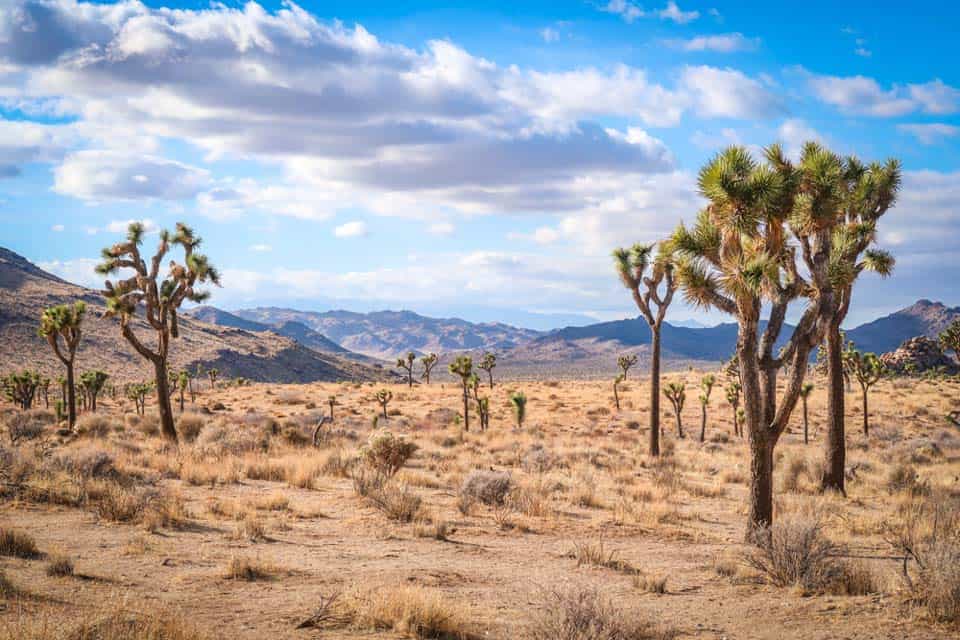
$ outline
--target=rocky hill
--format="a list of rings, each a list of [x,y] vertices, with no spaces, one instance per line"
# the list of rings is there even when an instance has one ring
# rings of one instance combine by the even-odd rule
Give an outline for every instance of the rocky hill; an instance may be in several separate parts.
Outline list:
[[[45,341],[37,335],[38,320],[44,307],[81,300],[87,301],[88,309],[83,328],[83,339],[77,355],[77,370],[103,369],[120,381],[147,379],[152,376],[152,368],[121,338],[116,320],[101,318],[104,310],[102,299],[96,292],[67,282],[40,269],[16,253],[0,247],[0,373],[25,367],[38,368],[48,376],[60,375],[62,367]],[[193,367],[200,362],[206,368],[218,368],[222,377],[243,377],[260,381],[291,382],[380,379],[389,374],[378,368],[351,361],[342,357],[315,351],[289,338],[274,333],[214,325],[185,316],[180,324],[181,337],[171,344],[171,366],[175,368]],[[144,322],[137,322],[133,328],[149,344],[154,335]]]
[[[921,299],[912,305],[889,315],[859,326],[846,332],[847,338],[853,341],[859,350],[873,352],[879,354],[895,350],[907,339],[922,336],[935,339],[951,322],[960,318],[960,307],[948,307],[942,303]]]

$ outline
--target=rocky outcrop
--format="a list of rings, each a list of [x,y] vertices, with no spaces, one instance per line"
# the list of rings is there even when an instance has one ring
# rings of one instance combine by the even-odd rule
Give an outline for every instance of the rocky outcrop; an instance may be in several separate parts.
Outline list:
[[[918,336],[905,341],[895,350],[882,355],[881,359],[888,368],[898,373],[920,373],[941,368],[950,373],[955,373],[960,369],[955,362],[943,353],[937,341],[924,336]]]

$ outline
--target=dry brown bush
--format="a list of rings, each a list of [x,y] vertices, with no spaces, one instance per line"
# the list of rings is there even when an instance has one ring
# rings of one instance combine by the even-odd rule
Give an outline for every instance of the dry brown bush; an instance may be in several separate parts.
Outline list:
[[[595,589],[567,587],[546,592],[542,611],[529,626],[526,637],[532,640],[667,640],[675,637],[677,632],[662,627],[635,613],[616,606]]]
[[[3,527],[5,528],[0,528],[0,555],[31,559],[39,557],[41,554],[33,538],[28,534],[20,530]]]

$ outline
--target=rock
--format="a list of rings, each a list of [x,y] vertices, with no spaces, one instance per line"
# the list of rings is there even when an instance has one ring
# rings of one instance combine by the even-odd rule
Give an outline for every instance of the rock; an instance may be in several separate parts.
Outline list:
[[[941,368],[948,373],[955,373],[959,370],[957,364],[944,354],[936,340],[923,336],[919,336],[904,341],[898,349],[880,356],[881,361],[890,369],[897,373],[906,373],[909,369],[916,373],[920,373]]]

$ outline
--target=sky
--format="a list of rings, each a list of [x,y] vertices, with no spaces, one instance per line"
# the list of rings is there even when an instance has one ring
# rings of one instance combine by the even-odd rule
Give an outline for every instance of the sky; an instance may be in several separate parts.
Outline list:
[[[695,187],[697,169],[725,145],[742,144],[754,151],[779,140],[792,155],[809,139],[865,160],[901,159],[905,176],[898,204],[880,223],[879,243],[898,258],[896,273],[887,280],[865,275],[856,290],[848,324],[852,326],[925,298],[959,305],[960,157],[960,68],[954,44],[960,9],[952,3],[824,2],[791,3],[578,1],[522,2],[263,2],[0,0],[0,243],[64,278],[92,287],[103,283],[91,270],[101,248],[117,241],[130,220],[142,220],[152,232],[185,220],[204,238],[204,250],[224,274],[211,303],[227,309],[264,305],[365,311],[386,308],[543,328],[636,316],[630,297],[617,280],[609,253],[614,247],[659,240],[704,205]],[[671,307],[667,320],[730,321],[720,314],[695,311],[680,302]]]

